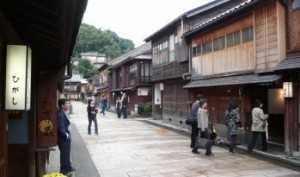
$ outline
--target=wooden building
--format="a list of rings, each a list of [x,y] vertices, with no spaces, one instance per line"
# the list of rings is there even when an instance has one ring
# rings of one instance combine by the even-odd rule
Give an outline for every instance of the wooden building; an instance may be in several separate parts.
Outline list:
[[[183,87],[189,90],[189,99],[191,100],[199,93],[203,94],[208,100],[210,116],[210,121],[214,123],[223,136],[226,137],[226,128],[224,124],[224,118],[225,112],[231,100],[238,100],[242,120],[245,130],[239,137],[242,143],[248,142],[251,125],[251,112],[254,100],[259,98],[264,104],[264,111],[270,114],[269,123],[269,141],[286,146],[287,153],[287,141],[293,141],[294,151],[299,151],[299,129],[298,125],[299,121],[298,112],[290,108],[291,104],[295,107],[296,101],[290,101],[290,98],[283,98],[287,91],[283,89],[284,82],[289,81],[299,81],[298,74],[288,72],[289,74],[283,75],[277,71],[279,65],[285,65],[287,58],[287,53],[293,53],[298,49],[293,47],[295,41],[289,41],[287,35],[299,35],[299,21],[295,20],[295,15],[299,17],[299,12],[292,12],[288,10],[292,1],[268,0],[246,0],[234,5],[230,3],[231,7],[225,8],[219,8],[219,11],[211,12],[206,13],[212,17],[208,18],[192,19],[189,29],[184,35],[190,49],[191,82]],[[288,20],[294,19],[294,27],[287,27]],[[289,111],[293,111],[293,118],[289,117]],[[288,127],[297,122],[297,127]],[[294,89],[294,95],[298,95],[298,90]],[[285,16],[290,14],[290,19]],[[288,33],[289,30],[294,32]]]
[[[222,9],[229,6],[233,6],[241,1],[218,0],[220,1],[215,1],[189,11],[181,15],[172,21],[144,40],[152,43],[152,62],[153,64],[151,80],[153,85],[153,108],[152,114],[155,119],[161,119],[165,122],[179,126],[186,126],[184,123],[189,114],[190,106],[194,99],[189,99],[187,90],[182,87],[188,83],[188,79],[191,75],[189,63],[189,49],[182,35],[189,30],[191,24],[195,25],[203,20],[203,16],[208,19],[212,17],[212,15],[207,13],[209,10],[217,13]]]
[[[108,98],[107,99],[108,103],[112,102],[111,101],[110,93],[109,88],[109,79],[108,81],[109,75],[108,71],[108,66],[105,62],[104,64],[101,64],[101,65],[98,69],[99,82],[99,86],[97,90],[97,91],[99,94],[99,99],[100,101],[102,97]]]
[[[285,35],[286,41],[286,59],[281,62],[276,66],[275,71],[283,76],[284,81],[288,81],[291,85],[292,90],[291,91],[292,95],[285,99],[284,132],[284,136],[285,152],[287,152],[289,156],[300,156],[299,149],[299,128],[300,124],[299,109],[299,95],[299,84],[300,80],[299,76],[300,60],[300,0],[288,0],[282,1],[285,11],[285,18],[286,22],[285,27],[286,31]]]
[[[71,69],[70,60],[83,14],[86,9],[87,0],[51,1],[23,0],[2,0],[0,3],[0,71],[0,98],[1,102],[0,113],[0,177],[31,177],[42,176],[45,172],[47,155],[51,148],[57,144],[57,129],[56,124],[57,98],[58,93],[63,90],[63,81],[71,77]],[[5,75],[9,76],[13,74],[12,78],[5,79]],[[12,84],[12,92],[9,85]],[[17,58],[15,54],[20,54]],[[18,98],[19,94],[23,97]],[[19,61],[14,64],[13,61]]]
[[[65,80],[64,84],[64,88],[63,93],[65,97],[66,98],[70,100],[77,101],[81,100],[80,99],[81,87],[82,79],[83,79],[81,75],[78,73],[73,73],[71,78],[66,80]]]
[[[121,97],[121,93],[124,92],[126,93],[129,99],[128,111],[133,114],[137,112],[138,105],[145,102],[151,102],[152,98],[152,87],[150,83],[151,71],[152,66],[151,47],[151,43],[146,43],[119,57],[107,63],[109,65],[108,69],[109,77],[110,102],[109,103],[110,107],[114,109],[117,97]]]

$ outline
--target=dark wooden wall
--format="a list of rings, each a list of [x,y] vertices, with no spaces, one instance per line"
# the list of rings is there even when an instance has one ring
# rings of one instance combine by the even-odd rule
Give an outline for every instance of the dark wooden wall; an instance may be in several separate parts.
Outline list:
[[[299,56],[300,54],[300,24],[300,10],[293,10],[292,7],[292,0],[288,0],[287,3],[287,18],[288,22],[287,23],[288,27],[287,32],[287,45],[288,55],[291,56]]]

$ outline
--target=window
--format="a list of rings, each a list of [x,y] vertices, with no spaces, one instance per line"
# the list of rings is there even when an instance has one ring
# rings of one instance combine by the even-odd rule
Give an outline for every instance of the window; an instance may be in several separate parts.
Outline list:
[[[239,45],[240,43],[240,31],[238,31],[231,33],[227,34],[227,47],[236,46],[234,45]]]
[[[122,74],[121,69],[118,69],[116,72],[116,88],[120,88],[122,80]]]
[[[204,54],[212,52],[212,41],[202,44],[202,53]]]
[[[194,46],[192,49],[193,54],[192,52],[192,57],[196,57],[200,55],[201,55],[201,44],[197,46]]]
[[[151,69],[152,71],[151,64],[149,63],[141,63],[141,81],[142,83],[146,82],[150,82],[151,74]]]
[[[155,46],[154,46],[152,50],[153,50],[153,53],[155,53],[160,51],[166,48],[168,48],[168,41],[166,41],[164,42],[159,44]]]
[[[179,43],[178,42],[178,36],[176,34],[175,39],[175,44]]]
[[[129,71],[130,85],[134,85],[136,82],[137,67],[137,66],[138,65],[134,64],[129,67]]]
[[[252,26],[250,27],[244,28],[242,31],[242,42],[245,43],[253,40],[253,27]]]
[[[222,37],[214,39],[213,44],[214,51],[220,50],[225,48],[225,36]]]
[[[175,47],[175,36],[173,35],[172,34],[169,38],[169,62],[171,62],[175,60],[175,51],[174,53]]]

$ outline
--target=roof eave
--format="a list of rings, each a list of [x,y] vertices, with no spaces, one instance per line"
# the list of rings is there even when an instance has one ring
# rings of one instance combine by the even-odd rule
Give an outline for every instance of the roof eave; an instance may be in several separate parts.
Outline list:
[[[237,10],[231,13],[227,14],[226,14],[223,16],[213,21],[209,22],[206,24],[193,30],[191,30],[183,34],[183,38],[188,38],[196,33],[197,33],[206,29],[211,26],[216,24],[217,23],[238,13],[239,13],[244,10],[254,5],[258,2],[260,1],[258,0],[254,0],[253,2],[249,3]]]

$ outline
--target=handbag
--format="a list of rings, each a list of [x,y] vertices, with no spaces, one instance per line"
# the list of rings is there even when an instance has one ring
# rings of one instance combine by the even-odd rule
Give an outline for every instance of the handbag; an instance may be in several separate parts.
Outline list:
[[[266,121],[264,120],[262,124],[262,128],[265,129],[266,127]]]
[[[186,119],[185,123],[188,125],[196,125],[197,123],[197,118],[195,117],[190,117]]]
[[[202,148],[206,149],[212,145],[212,141],[204,138],[202,138],[198,136],[196,137],[195,146],[197,148]]]

